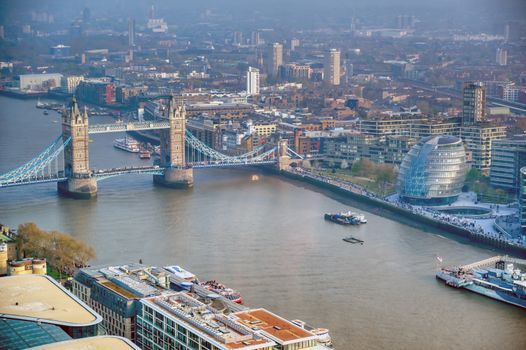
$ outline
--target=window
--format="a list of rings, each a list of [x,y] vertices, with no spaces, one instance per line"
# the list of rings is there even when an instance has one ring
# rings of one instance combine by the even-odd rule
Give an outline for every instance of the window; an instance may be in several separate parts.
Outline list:
[[[188,343],[188,347],[191,349],[197,350],[199,349],[199,345],[198,341],[197,341],[190,339],[189,339]]]

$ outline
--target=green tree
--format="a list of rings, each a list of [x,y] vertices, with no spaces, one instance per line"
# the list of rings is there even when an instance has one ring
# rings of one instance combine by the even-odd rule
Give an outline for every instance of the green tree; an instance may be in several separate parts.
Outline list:
[[[474,182],[479,180],[483,177],[481,171],[475,168],[471,168],[468,172],[466,176],[466,182]]]
[[[95,252],[93,248],[69,235],[55,231],[46,231],[39,229],[35,223],[25,223],[18,226],[18,234],[16,240],[18,258],[31,257],[35,257],[46,258],[47,262],[51,266],[61,274],[63,273],[71,275],[75,272],[77,268],[86,266],[89,261],[95,257]]]
[[[351,172],[356,175],[357,174],[361,173],[363,167],[362,164],[362,160],[358,160],[354,162],[353,163],[351,167]]]
[[[386,186],[388,184],[394,183],[396,176],[394,169],[395,168],[386,164],[379,164],[377,165],[376,166],[375,175],[375,179],[380,185],[381,183],[382,192],[385,192]]]
[[[370,160],[366,159],[361,159],[353,163],[353,165],[351,169],[352,173],[357,176],[368,177],[373,175],[375,168],[375,163]]]

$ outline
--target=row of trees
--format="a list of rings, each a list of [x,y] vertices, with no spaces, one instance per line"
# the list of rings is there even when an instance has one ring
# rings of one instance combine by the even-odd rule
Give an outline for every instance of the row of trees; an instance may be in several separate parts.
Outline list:
[[[462,189],[463,192],[471,191],[477,193],[478,199],[485,202],[490,202],[503,204],[507,204],[516,200],[515,195],[510,193],[503,189],[497,188],[492,187],[488,176],[484,176],[480,170],[472,168],[467,172],[465,184]]]
[[[332,169],[333,174],[339,173],[345,175],[349,175],[356,178],[361,177],[365,179],[367,183],[365,185],[362,181],[357,183],[362,185],[374,192],[377,191],[381,194],[391,191],[397,180],[397,170],[394,165],[386,164],[376,163],[368,159],[360,159],[350,164],[347,160],[343,160],[338,167],[336,163],[331,161],[327,163],[327,166]],[[302,160],[302,167],[307,168],[311,168],[318,169],[321,165],[321,161],[316,160],[312,161],[306,160]],[[296,167],[299,165],[293,162],[290,167]],[[337,168],[343,169],[338,173]]]
[[[390,183],[394,183],[396,180],[396,174],[395,169],[392,165],[376,163],[370,160],[366,159],[360,159],[352,164],[351,171],[354,176],[358,176],[365,177],[372,179],[379,183],[385,184]]]
[[[50,266],[61,274],[72,275],[78,268],[86,266],[89,261],[95,257],[95,252],[93,248],[69,235],[55,231],[45,231],[39,228],[33,223],[26,223],[19,225],[16,240],[18,258],[33,257],[45,258]]]

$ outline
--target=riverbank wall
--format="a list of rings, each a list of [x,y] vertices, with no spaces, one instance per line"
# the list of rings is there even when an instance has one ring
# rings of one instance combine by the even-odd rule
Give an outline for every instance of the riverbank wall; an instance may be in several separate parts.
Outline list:
[[[526,257],[526,248],[513,245],[504,240],[488,237],[474,233],[462,227],[449,223],[437,220],[433,218],[418,214],[380,199],[371,197],[342,188],[334,184],[327,183],[311,177],[287,171],[281,171],[280,174],[289,179],[301,181],[346,197],[361,203],[386,210],[392,213],[422,224],[460,236],[467,238],[472,241],[488,246],[492,247],[507,253],[522,257]]]
[[[41,92],[28,94],[26,93],[22,93],[14,91],[8,90],[0,90],[0,95],[13,98],[25,100],[30,99],[35,99],[45,97],[47,97],[47,92]]]

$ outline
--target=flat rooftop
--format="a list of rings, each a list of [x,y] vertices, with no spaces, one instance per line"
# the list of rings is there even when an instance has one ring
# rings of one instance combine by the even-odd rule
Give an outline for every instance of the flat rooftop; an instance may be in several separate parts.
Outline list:
[[[96,336],[94,337],[90,337],[66,341],[59,342],[31,348],[28,350],[105,350],[109,349],[114,350],[141,350],[128,340],[124,338],[113,336]]]
[[[167,276],[164,270],[153,267],[148,267],[141,264],[127,264],[125,265],[106,265],[81,269],[76,278],[81,279],[87,278],[94,279],[97,283],[127,299],[137,299],[144,297],[156,295],[160,294],[160,287],[148,277],[154,276],[162,279]]]
[[[17,276],[9,276],[0,278],[0,289],[1,293],[0,302],[0,317],[24,320],[38,320],[44,322],[63,325],[74,326],[87,326],[96,324],[102,321],[102,318],[94,311],[50,277],[42,275],[19,275]]]
[[[139,297],[127,290],[104,278],[101,278],[96,281],[98,282],[105,287],[111,290],[128,299],[138,299]]]
[[[105,276],[100,270],[112,270],[117,271],[121,270],[121,273],[130,274],[124,271],[134,272],[141,270],[148,267],[147,266],[139,263],[130,262],[130,263],[118,265],[112,265],[110,264],[93,266],[87,267],[80,269],[81,272],[87,275],[95,278]],[[122,270],[123,268],[126,270]]]
[[[289,321],[278,316],[265,309],[252,309],[254,310],[243,311],[233,314],[238,317],[241,323],[250,328],[253,329],[257,328],[265,332],[271,336],[271,338],[283,344],[293,343],[297,341],[306,340],[310,338],[315,338],[314,334],[300,328]]]
[[[226,317],[211,307],[206,305],[184,293],[176,293],[166,296],[154,297],[146,300],[148,305],[157,307],[170,314],[174,317],[188,324],[188,328],[197,333],[202,333],[205,337],[214,341],[222,346],[222,348],[235,349],[256,349],[268,347],[272,347],[275,343],[263,337],[256,334],[249,329],[244,327],[240,324]]]

